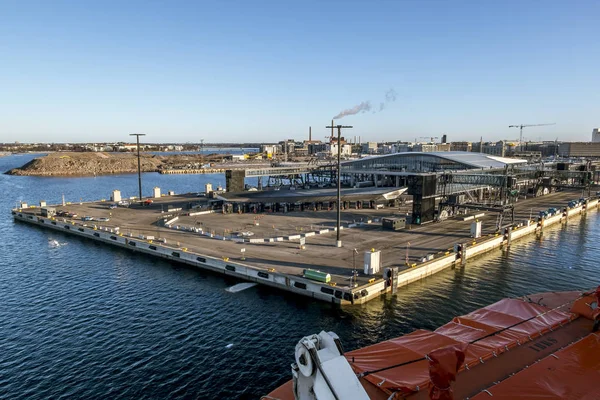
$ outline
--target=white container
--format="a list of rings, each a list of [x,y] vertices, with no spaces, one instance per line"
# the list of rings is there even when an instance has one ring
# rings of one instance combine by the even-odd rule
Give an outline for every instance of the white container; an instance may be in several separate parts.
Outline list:
[[[121,194],[120,190],[113,190],[111,197],[111,200],[114,202],[118,202],[122,200],[121,195]]]
[[[380,269],[381,265],[381,251],[376,251],[373,249],[370,251],[366,251],[364,254],[364,275],[374,275],[379,274]]]
[[[476,221],[471,224],[471,226],[470,233],[472,238],[480,238],[482,233],[482,225],[481,221]]]

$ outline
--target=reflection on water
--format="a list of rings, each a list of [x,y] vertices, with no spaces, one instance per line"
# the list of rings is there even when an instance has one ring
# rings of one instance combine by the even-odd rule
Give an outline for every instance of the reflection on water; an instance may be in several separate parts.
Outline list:
[[[398,336],[418,328],[434,329],[457,315],[464,314],[505,297],[550,290],[569,290],[592,287],[600,283],[599,257],[600,217],[593,211],[581,225],[572,221],[565,227],[555,226],[545,231],[543,236],[514,243],[509,251],[498,251],[470,262],[466,266],[448,270],[400,289],[396,296],[387,295],[366,304],[343,309],[260,286],[233,293],[226,292],[237,280],[194,269],[12,221],[9,210],[17,200],[59,202],[63,193],[68,200],[105,198],[117,187],[125,194],[137,192],[137,177],[132,175],[79,178],[37,178],[0,175],[0,185],[6,192],[0,199],[0,304],[0,397],[18,399],[71,397],[76,398],[256,398],[288,379],[296,342],[303,336],[323,330],[336,332],[348,350]],[[198,191],[208,182],[217,184],[222,175],[173,175],[143,174],[145,192],[156,186],[179,193]],[[0,171],[24,164],[29,156],[0,158]],[[69,244],[54,251],[47,246],[49,237]]]

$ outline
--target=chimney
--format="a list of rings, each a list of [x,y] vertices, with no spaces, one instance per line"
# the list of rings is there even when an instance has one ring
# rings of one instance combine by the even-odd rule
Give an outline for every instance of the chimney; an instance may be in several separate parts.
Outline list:
[[[313,141],[312,140],[311,126],[309,126],[309,142]]]
[[[333,141],[334,135],[334,121],[332,118],[331,125],[331,137],[330,142]]]

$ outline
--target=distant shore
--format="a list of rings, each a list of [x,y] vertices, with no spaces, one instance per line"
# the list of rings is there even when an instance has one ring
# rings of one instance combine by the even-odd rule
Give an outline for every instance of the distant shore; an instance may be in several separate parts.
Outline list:
[[[132,153],[73,152],[57,152],[43,155],[34,159],[20,167],[7,171],[7,175],[32,176],[89,176],[137,173],[137,155]],[[198,166],[208,163],[220,163],[223,159],[223,155],[217,154],[206,155],[192,154],[158,155],[142,153],[140,157],[141,172],[159,172],[164,169],[179,168]]]

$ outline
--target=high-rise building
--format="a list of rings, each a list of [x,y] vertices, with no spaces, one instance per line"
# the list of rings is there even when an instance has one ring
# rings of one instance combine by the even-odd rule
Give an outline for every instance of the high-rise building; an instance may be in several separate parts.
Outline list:
[[[595,128],[593,129],[592,138],[592,142],[600,142],[600,128]]]

